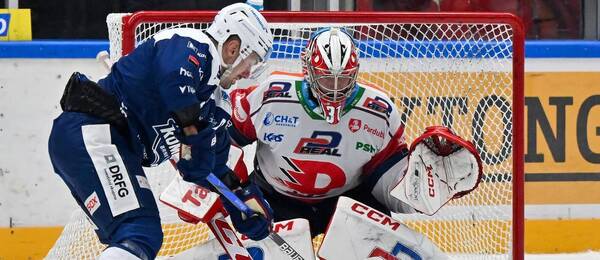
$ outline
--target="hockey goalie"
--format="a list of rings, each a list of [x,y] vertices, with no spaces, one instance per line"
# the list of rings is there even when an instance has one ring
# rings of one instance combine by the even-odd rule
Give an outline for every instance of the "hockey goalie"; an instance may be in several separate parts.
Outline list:
[[[482,163],[472,143],[464,140],[445,127],[430,127],[409,146],[405,139],[399,113],[386,93],[378,88],[357,82],[359,59],[353,38],[341,28],[326,28],[313,33],[302,55],[303,74],[294,74],[274,72],[256,88],[238,89],[231,93],[232,107],[232,126],[228,131],[235,144],[242,146],[257,142],[256,154],[253,173],[249,177],[249,182],[257,186],[272,209],[275,221],[300,218],[309,219],[311,235],[315,236],[324,232],[329,222],[329,234],[333,228],[342,229],[333,217],[340,196],[352,198],[368,208],[388,216],[390,212],[434,214],[450,200],[465,195],[477,187],[482,175]],[[356,255],[358,260],[368,255]]]
[[[325,259],[363,259],[372,257],[386,259],[441,259],[446,258],[431,240],[390,217],[390,212],[434,214],[445,204],[451,200],[465,195],[476,188],[482,176],[482,164],[477,152],[471,143],[454,134],[449,128],[438,126],[427,127],[423,134],[409,145],[406,141],[399,113],[386,93],[378,88],[357,82],[359,59],[354,41],[344,30],[337,28],[325,28],[313,34],[302,54],[303,74],[273,73],[257,87],[234,90],[231,94],[232,109],[231,123],[227,131],[237,147],[257,143],[254,171],[248,175],[243,167],[231,167],[237,173],[226,178],[239,190],[243,185],[243,199],[269,203],[259,203],[264,214],[275,221],[303,218],[309,220],[311,236],[326,233],[317,256]],[[270,233],[268,225],[254,225],[252,233]],[[244,221],[232,221],[236,229],[246,230],[247,226],[237,226]],[[230,156],[229,165],[237,165]]]

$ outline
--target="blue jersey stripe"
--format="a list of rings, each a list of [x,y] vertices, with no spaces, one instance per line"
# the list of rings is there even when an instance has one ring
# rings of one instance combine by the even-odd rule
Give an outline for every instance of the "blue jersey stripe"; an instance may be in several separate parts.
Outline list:
[[[108,51],[109,47],[108,41],[101,40],[81,41],[35,40],[37,41],[14,41],[0,42],[0,58],[84,58],[95,58],[98,52],[104,50]]]
[[[508,58],[512,47],[509,42],[479,42],[457,41],[440,41],[423,43],[414,41],[396,42],[388,41],[383,48],[381,42],[361,41],[358,45],[364,52],[360,57],[387,58],[400,58],[404,57],[425,58],[444,56],[467,58],[488,58],[487,54],[488,50],[493,50],[498,58]],[[34,41],[12,41],[0,42],[0,58],[95,58],[98,52],[109,49],[108,41],[99,40],[79,41],[38,40]],[[527,58],[600,58],[600,41],[567,40],[563,41],[553,40],[544,40],[540,41],[526,41],[525,52]],[[298,58],[301,51],[307,41],[289,41],[275,40],[271,58]]]

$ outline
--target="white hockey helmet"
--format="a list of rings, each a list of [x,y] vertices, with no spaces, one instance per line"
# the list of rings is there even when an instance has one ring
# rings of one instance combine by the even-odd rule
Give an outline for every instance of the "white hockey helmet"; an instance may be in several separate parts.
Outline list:
[[[351,36],[344,30],[334,27],[320,30],[314,33],[310,38],[302,58],[303,68],[303,72],[312,92],[318,100],[322,110],[323,115],[328,123],[335,124],[339,122],[346,100],[353,92],[356,86],[356,80],[359,67],[357,49]]]
[[[210,27],[206,29],[206,33],[215,39],[218,44],[217,49],[220,56],[222,65],[226,66],[222,59],[222,48],[224,43],[231,35],[236,35],[241,39],[240,52],[240,57],[237,61],[242,60],[254,52],[256,53],[263,63],[268,59],[272,48],[273,38],[270,28],[265,18],[258,11],[248,4],[242,3],[237,3],[225,7],[219,11]]]

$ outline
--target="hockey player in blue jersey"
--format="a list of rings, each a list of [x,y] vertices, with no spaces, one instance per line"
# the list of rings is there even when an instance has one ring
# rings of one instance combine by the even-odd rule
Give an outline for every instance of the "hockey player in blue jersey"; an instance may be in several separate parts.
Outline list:
[[[191,146],[191,160],[180,160],[177,165],[185,180],[203,185],[208,171],[222,176],[229,170],[225,165],[229,148],[229,137],[224,129],[229,119],[228,113],[218,105],[226,96],[219,87],[227,89],[238,79],[250,76],[268,58],[272,45],[273,37],[264,16],[248,5],[239,3],[221,9],[206,32],[189,28],[172,29],[161,31],[114,64],[109,75],[96,83],[77,72],[70,78],[60,103],[64,112],[54,121],[49,140],[49,154],[55,171],[64,181],[79,205],[96,226],[99,240],[109,246],[98,259],[154,259],[161,246],[163,237],[158,210],[142,166],[155,166],[178,154],[181,143]],[[252,229],[240,231],[254,235]]]

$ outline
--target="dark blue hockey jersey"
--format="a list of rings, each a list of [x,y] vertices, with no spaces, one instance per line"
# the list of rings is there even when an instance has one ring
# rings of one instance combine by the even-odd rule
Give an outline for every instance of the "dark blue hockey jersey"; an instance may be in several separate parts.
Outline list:
[[[194,104],[198,104],[209,99],[217,87],[220,62],[216,48],[207,36],[199,30],[187,28],[182,28],[162,31],[152,38],[141,44],[131,53],[123,57],[113,65],[111,72],[108,76],[97,83],[118,97],[121,102],[122,110],[126,113],[129,124],[143,145],[143,166],[156,166],[179,152],[179,141],[175,135],[178,128],[175,121],[173,112]]]

